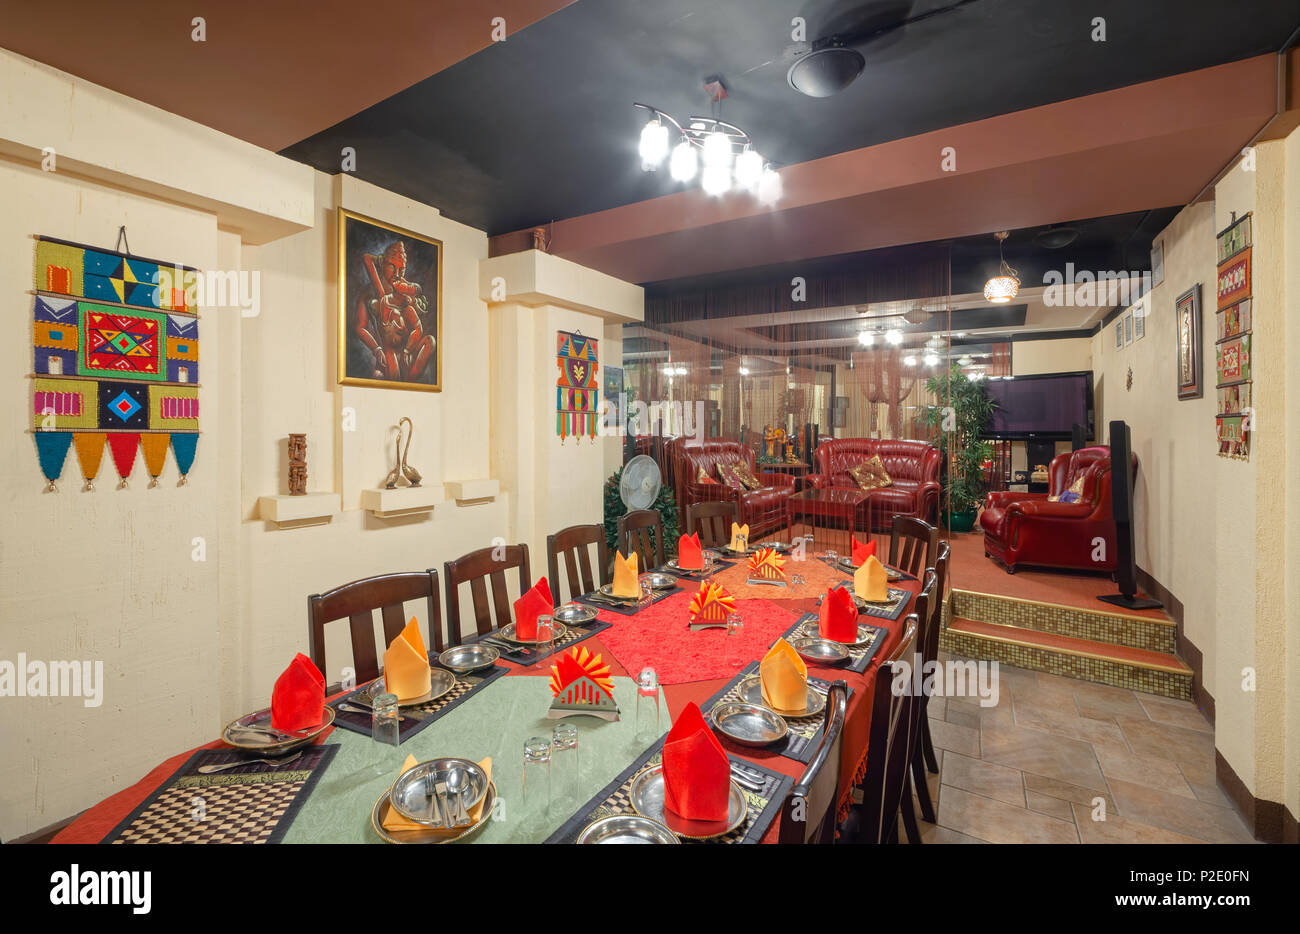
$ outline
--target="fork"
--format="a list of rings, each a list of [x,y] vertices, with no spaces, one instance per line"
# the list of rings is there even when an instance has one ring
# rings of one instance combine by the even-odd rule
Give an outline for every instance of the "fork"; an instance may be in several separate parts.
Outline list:
[[[219,764],[212,764],[200,766],[197,771],[201,774],[212,774],[236,767],[260,763],[275,766],[287,764],[296,760],[303,754],[299,751],[290,756],[278,759],[249,759]]]
[[[430,799],[429,808],[429,818],[438,822],[436,826],[451,826],[448,822],[447,817],[441,805],[441,799],[437,791],[435,776],[433,772],[427,772],[423,777],[423,786],[426,796]]]

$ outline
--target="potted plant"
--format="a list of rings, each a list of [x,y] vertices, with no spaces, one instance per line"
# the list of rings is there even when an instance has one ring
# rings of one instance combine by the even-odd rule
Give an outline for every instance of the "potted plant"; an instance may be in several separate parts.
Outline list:
[[[969,532],[974,526],[977,512],[985,493],[984,470],[993,453],[993,443],[980,439],[997,405],[988,396],[982,380],[971,380],[955,364],[948,372],[928,378],[926,389],[941,402],[926,409],[926,425],[939,430],[939,445],[948,469],[943,498],[947,527],[954,532]]]

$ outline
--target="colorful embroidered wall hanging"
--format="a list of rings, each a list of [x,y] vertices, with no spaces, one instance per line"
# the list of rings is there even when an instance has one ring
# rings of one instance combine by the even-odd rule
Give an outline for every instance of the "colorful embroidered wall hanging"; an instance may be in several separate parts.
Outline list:
[[[51,238],[37,237],[34,266],[32,424],[42,469],[53,490],[75,432],[77,449],[87,490],[91,490],[107,442],[124,483],[135,462],[137,447],[142,447],[154,487],[166,461],[166,448],[173,449],[182,484],[194,461],[198,429],[198,317],[194,292],[197,270]]]
[[[1252,415],[1252,384],[1251,215],[1249,213],[1217,234],[1217,248],[1219,261],[1216,290],[1216,343],[1215,352],[1217,383],[1216,433],[1220,456],[1246,458],[1248,454]]]
[[[562,441],[569,436],[595,438],[598,432],[599,408],[599,384],[597,380],[598,363],[597,340],[575,333],[559,331],[557,335],[557,363],[560,373],[556,383],[557,405],[556,431]]]

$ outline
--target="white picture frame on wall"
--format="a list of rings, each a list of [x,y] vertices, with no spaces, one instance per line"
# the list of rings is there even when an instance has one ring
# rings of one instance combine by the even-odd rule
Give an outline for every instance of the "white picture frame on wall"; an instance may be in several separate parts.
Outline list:
[[[1133,316],[1133,341],[1142,339],[1145,334],[1145,328],[1146,306],[1144,301],[1140,301],[1134,305],[1132,314]]]

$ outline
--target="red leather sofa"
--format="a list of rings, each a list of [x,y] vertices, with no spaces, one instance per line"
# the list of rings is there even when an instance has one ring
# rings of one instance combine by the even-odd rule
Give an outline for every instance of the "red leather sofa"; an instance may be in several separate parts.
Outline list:
[[[815,452],[816,473],[808,478],[810,484],[817,488],[837,487],[859,489],[858,484],[846,471],[878,454],[892,481],[892,485],[869,493],[872,514],[888,519],[895,515],[920,518],[932,523],[937,523],[940,488],[939,476],[941,457],[938,448],[926,441],[852,438],[827,440],[818,446]]]
[[[669,455],[673,460],[679,510],[684,516],[685,506],[701,502],[721,500],[737,502],[740,524],[749,524],[751,542],[770,530],[785,527],[785,502],[796,490],[796,478],[783,473],[759,471],[756,466],[755,453],[749,446],[734,441],[710,440],[696,443],[682,440],[670,442]],[[759,490],[740,492],[722,483],[716,467],[720,464],[743,462],[748,464],[763,485]],[[700,468],[704,468],[706,474],[719,482],[715,484],[700,483],[696,481]]]
[[[986,555],[995,559],[1013,574],[1021,564],[1059,568],[1113,572],[1116,568],[1116,528],[1112,513],[1110,447],[1094,446],[1055,456],[1049,467],[1049,494],[1005,491],[988,493],[980,517]],[[1072,503],[1050,502],[1047,497],[1066,491],[1081,476],[1083,480],[1080,501]],[[1105,551],[1099,550],[1094,540],[1103,539]],[[1134,455],[1131,468],[1136,475],[1137,460]]]

